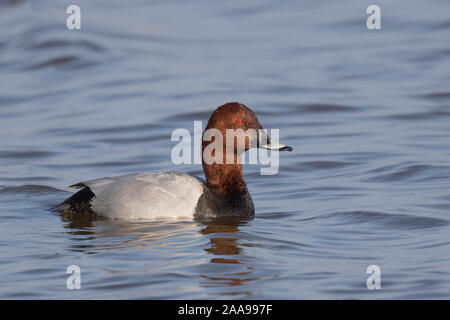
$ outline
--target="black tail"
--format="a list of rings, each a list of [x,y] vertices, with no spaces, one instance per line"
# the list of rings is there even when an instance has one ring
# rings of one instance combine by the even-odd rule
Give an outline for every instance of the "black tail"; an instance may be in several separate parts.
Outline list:
[[[95,195],[89,187],[85,186],[85,187],[60,204],[61,211],[64,212],[84,213],[88,213],[92,214],[93,213],[90,202]]]

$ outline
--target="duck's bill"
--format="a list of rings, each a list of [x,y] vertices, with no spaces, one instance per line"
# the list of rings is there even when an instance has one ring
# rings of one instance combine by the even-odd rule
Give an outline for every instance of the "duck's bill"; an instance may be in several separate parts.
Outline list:
[[[260,148],[262,148],[271,150],[282,151],[292,151],[293,149],[292,147],[283,145],[284,144],[279,144],[267,143],[269,144],[261,145]]]
[[[272,150],[281,151],[292,151],[293,149],[292,147],[277,143],[271,140],[263,130],[260,130],[260,133],[258,143],[258,147],[261,148]]]

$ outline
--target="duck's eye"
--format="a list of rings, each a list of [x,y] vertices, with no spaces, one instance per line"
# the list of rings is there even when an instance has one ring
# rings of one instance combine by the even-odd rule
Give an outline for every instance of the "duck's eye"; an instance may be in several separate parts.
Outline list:
[[[236,124],[242,124],[242,120],[241,119],[237,119],[236,122]]]

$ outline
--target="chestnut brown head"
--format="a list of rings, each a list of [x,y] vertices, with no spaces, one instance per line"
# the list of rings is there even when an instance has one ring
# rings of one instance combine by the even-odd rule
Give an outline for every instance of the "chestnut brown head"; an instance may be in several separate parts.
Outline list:
[[[246,106],[237,102],[230,102],[218,107],[211,116],[205,129],[203,136],[203,151],[215,139],[210,137],[215,135],[213,130],[220,131],[223,140],[222,142],[224,154],[231,152],[239,156],[243,152],[247,151],[251,148],[262,148],[283,151],[292,151],[292,148],[284,145],[273,145],[266,133],[262,130],[263,128],[254,112]],[[239,148],[241,142],[243,148]],[[227,146],[230,147],[227,151]],[[229,141],[231,139],[234,141]]]

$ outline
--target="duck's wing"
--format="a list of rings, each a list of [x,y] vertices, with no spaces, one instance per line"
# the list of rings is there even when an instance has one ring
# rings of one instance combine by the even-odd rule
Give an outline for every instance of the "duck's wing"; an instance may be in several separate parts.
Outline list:
[[[79,189],[85,187],[96,189],[102,186],[105,186],[112,183],[119,181],[128,177],[138,176],[136,175],[138,174],[128,174],[130,175],[126,175],[114,177],[107,177],[96,179],[79,182],[68,187],[68,188],[72,188]]]
[[[73,188],[84,188],[64,202],[71,204],[78,201],[88,202],[92,211],[106,217],[114,218],[137,219],[143,219],[161,217],[181,217],[192,216],[199,198],[203,191],[203,183],[194,177],[181,173],[149,173],[145,174],[135,174],[116,177],[104,178],[80,182],[70,186]]]
[[[76,183],[68,187],[70,189],[82,189],[77,192],[60,204],[59,207],[60,211],[64,214],[91,214],[95,213],[92,209],[91,203],[92,199],[96,197],[101,191],[109,185],[131,175],[124,175],[126,176],[111,177],[107,177],[99,179],[95,179]]]

